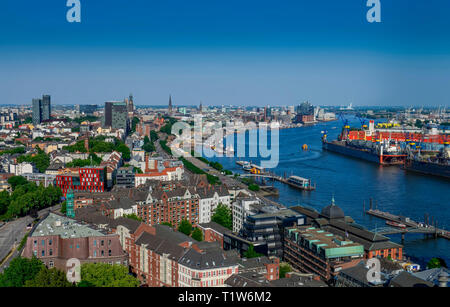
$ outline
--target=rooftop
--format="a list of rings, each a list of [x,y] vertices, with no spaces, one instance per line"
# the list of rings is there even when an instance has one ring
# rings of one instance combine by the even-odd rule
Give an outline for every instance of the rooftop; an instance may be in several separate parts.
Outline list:
[[[31,236],[32,237],[46,236],[50,235],[55,236],[61,236],[61,238],[79,238],[93,236],[104,236],[105,234],[87,225],[80,224],[76,220],[52,213],[49,213],[49,215],[37,225]]]
[[[324,251],[325,257],[330,258],[335,258],[339,257],[363,255],[364,250],[362,245],[320,229],[314,227],[303,226],[299,227],[287,228],[289,235],[295,235],[295,240],[300,240],[299,236],[308,243],[311,250],[314,246],[317,250],[317,252]]]

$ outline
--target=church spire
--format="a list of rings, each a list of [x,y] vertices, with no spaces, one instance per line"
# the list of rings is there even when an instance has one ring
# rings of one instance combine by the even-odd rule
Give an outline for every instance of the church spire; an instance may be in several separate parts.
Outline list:
[[[172,112],[172,99],[170,94],[169,99],[169,103],[168,108],[169,116]]]

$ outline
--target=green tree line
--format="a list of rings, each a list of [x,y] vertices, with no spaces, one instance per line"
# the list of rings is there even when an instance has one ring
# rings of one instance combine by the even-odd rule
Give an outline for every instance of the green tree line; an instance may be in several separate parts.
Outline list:
[[[6,191],[0,192],[0,219],[7,220],[12,218],[24,216],[30,213],[30,211],[34,209],[39,210],[56,205],[60,202],[62,195],[61,188],[53,186],[45,187],[41,185],[37,186],[34,182],[28,182],[24,177],[18,176],[14,176],[8,179],[8,183],[10,183],[14,191],[10,194]]]

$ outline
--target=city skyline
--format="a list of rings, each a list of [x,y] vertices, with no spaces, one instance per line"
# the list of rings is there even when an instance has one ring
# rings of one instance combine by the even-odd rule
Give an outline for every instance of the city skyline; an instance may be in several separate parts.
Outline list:
[[[306,100],[316,105],[400,105],[407,106],[448,105],[446,86],[450,80],[448,73],[450,66],[448,31],[450,24],[445,14],[450,4],[439,1],[412,3],[402,0],[394,3],[382,1],[382,23],[369,24],[366,19],[367,8],[365,0],[343,3],[329,0],[320,4],[292,1],[274,4],[269,1],[252,1],[243,2],[213,3],[202,1],[186,3],[179,1],[158,4],[141,1],[128,5],[115,1],[82,2],[82,23],[70,24],[65,19],[67,7],[46,1],[28,4],[29,10],[23,10],[18,3],[7,1],[0,12],[1,50],[0,64],[6,73],[0,75],[3,104],[30,104],[33,97],[48,93],[52,95],[54,105],[67,104],[102,104],[108,100],[120,100],[130,92],[136,95],[136,105],[166,105],[169,95],[173,95],[174,105],[198,105],[202,100],[205,105],[294,105]]]

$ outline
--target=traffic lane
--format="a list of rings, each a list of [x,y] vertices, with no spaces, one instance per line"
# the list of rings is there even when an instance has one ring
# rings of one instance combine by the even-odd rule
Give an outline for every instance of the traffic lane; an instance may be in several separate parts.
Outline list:
[[[28,216],[9,223],[0,229],[0,259],[6,257],[13,247],[14,243],[19,243],[25,234],[27,230],[26,228],[28,224],[32,223],[33,219]]]
[[[13,247],[14,243],[19,243],[25,235],[27,231],[27,226],[32,223],[34,219],[30,216],[26,216],[18,219],[14,221],[9,222],[0,229],[0,261],[10,252]],[[59,210],[60,205],[57,205],[50,208],[43,209],[38,212],[38,217],[42,218],[51,211]]]

